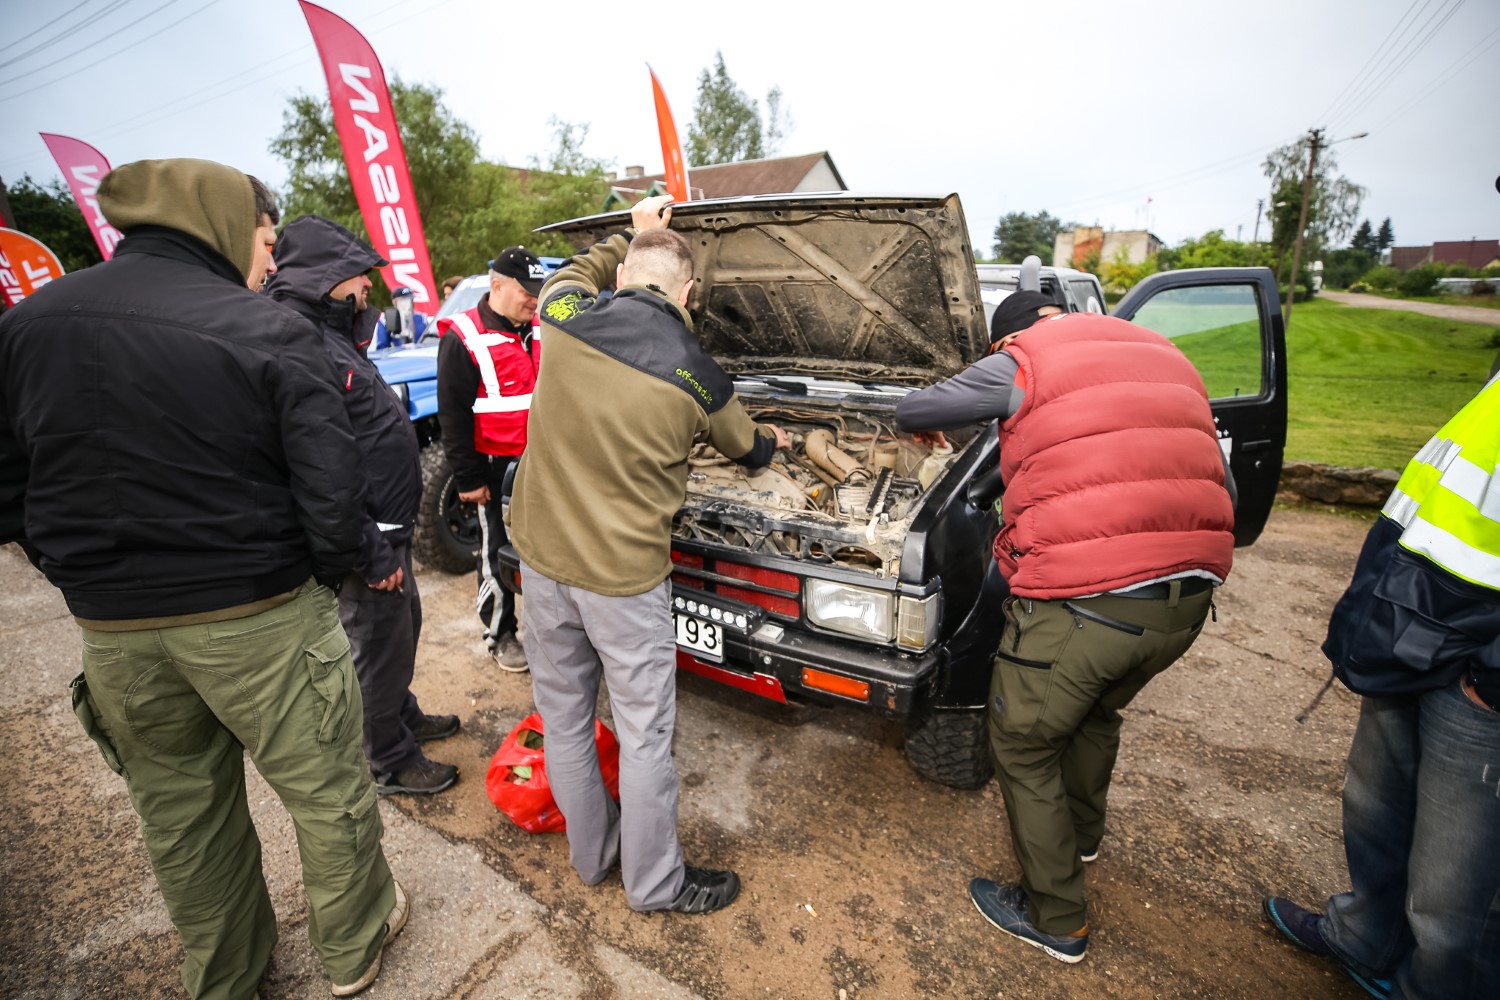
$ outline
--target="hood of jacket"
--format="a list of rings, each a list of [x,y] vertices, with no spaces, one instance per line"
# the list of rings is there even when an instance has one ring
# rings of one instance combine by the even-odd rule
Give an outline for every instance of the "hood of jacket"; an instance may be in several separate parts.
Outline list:
[[[285,225],[278,238],[273,255],[277,271],[269,278],[265,293],[271,298],[322,324],[350,335],[359,347],[368,342],[378,316],[378,310],[368,308],[356,314],[353,295],[336,302],[328,294],[337,284],[388,262],[350,231],[330,220],[316,216],[303,216]]]
[[[100,208],[108,222],[126,234],[140,226],[160,226],[187,233],[213,248],[235,267],[243,280],[249,273],[254,253],[254,237],[257,224],[254,193],[247,174],[216,162],[194,159],[141,160],[120,166],[106,175],[97,190]]]

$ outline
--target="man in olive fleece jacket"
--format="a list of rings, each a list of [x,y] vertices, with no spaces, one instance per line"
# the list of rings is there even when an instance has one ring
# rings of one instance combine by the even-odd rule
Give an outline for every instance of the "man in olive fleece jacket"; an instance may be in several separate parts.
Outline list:
[[[675,712],[675,633],[670,606],[671,523],[685,496],[689,450],[703,440],[745,467],[762,467],[787,440],[779,428],[754,424],[733,394],[733,382],[698,345],[685,306],[692,288],[692,257],[686,241],[668,230],[670,197],[645,198],[631,213],[635,231],[609,238],[573,259],[550,278],[541,296],[548,360],[541,368],[510,508],[513,541],[523,561],[523,635],[547,742],[547,770],[557,803],[566,819],[572,864],[586,884],[597,884],[619,861],[628,902],[633,909],[702,913],[728,906],[740,889],[736,874],[685,866],[676,831],[678,783],[671,752]],[[619,806],[605,792],[594,743],[594,715],[601,669],[609,691],[621,749]],[[598,292],[612,283],[619,289],[604,301]]]
[[[183,984],[192,997],[243,1000],[254,995],[277,941],[277,925],[246,800],[243,757],[248,754],[294,818],[308,908],[308,933],[339,996],[367,986],[379,969],[383,947],[405,920],[406,903],[381,850],[382,825],[361,744],[360,694],[333,592],[317,580],[339,580],[354,567],[359,552],[364,498],[355,442],[314,325],[252,290],[270,269],[278,210],[264,185],[227,166],[200,160],[157,160],[124,164],[105,177],[98,191],[102,214],[125,234],[112,260],[54,281],[0,319],[0,542],[17,540],[66,599],[81,628],[83,673],[72,683],[72,707],[109,767],[125,780],[164,902],[184,945]]]

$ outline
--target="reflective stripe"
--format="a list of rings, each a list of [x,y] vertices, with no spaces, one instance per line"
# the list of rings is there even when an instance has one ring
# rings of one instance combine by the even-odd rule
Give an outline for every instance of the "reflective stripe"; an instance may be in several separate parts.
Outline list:
[[[1396,488],[1392,492],[1382,512],[1387,517],[1404,527],[1409,526],[1420,505],[1415,499]]]
[[[476,399],[473,409],[475,413],[502,413],[528,411],[531,404],[532,394],[528,393],[523,395],[486,397]]]
[[[1407,549],[1424,555],[1455,575],[1489,589],[1500,590],[1500,556],[1480,550],[1427,521],[1417,518],[1402,534],[1400,544]]]
[[[383,532],[395,530],[405,527],[405,525],[397,523],[387,523],[377,522],[377,529]]]
[[[1435,436],[1415,455],[1413,461],[1432,466],[1440,470],[1446,470],[1448,463],[1458,454],[1458,447],[1453,441]]]
[[[1448,467],[1439,481],[1440,486],[1482,510],[1491,477],[1485,470],[1461,457],[1456,457]]]

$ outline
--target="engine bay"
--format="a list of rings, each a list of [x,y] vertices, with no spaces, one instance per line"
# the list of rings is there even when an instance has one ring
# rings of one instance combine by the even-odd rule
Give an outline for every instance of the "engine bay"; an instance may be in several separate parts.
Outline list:
[[[674,523],[675,536],[806,561],[835,564],[883,576],[896,576],[905,536],[923,498],[968,441],[897,433],[891,419],[865,413],[854,414],[843,408],[760,406],[746,400],[746,409],[758,422],[775,424],[787,432],[792,447],[778,450],[765,469],[745,469],[704,443],[690,453],[686,500]]]

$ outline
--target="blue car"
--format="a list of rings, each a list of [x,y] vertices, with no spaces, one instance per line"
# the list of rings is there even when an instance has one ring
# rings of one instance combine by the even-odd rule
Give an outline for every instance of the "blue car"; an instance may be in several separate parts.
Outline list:
[[[475,505],[460,502],[451,469],[442,450],[438,415],[436,374],[437,368],[438,337],[436,320],[473,308],[489,290],[488,273],[469,276],[460,283],[443,303],[420,339],[413,343],[401,341],[369,353],[383,377],[405,404],[421,447],[423,492],[413,539],[413,552],[425,565],[454,574],[472,571],[479,542],[479,529]],[[541,261],[549,273],[562,264],[565,258],[541,257]]]

